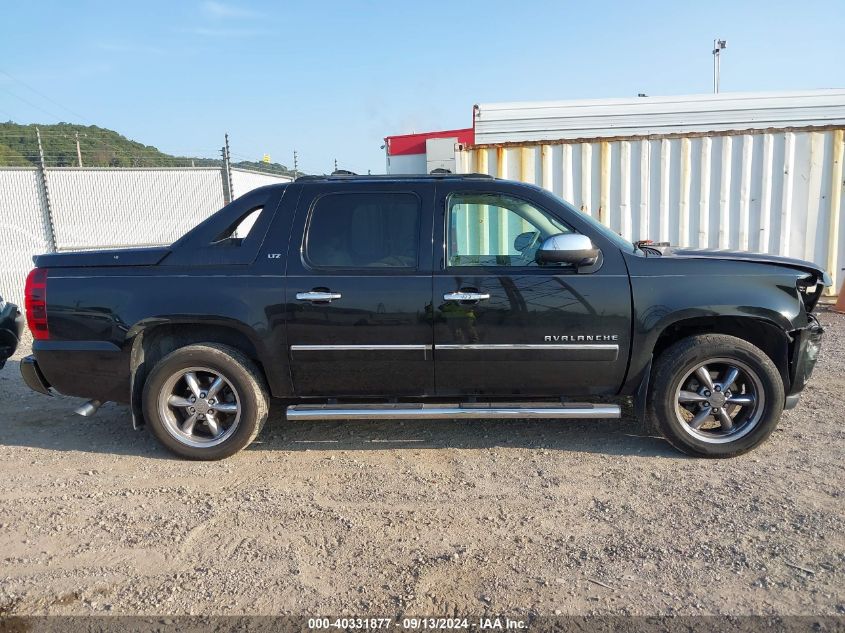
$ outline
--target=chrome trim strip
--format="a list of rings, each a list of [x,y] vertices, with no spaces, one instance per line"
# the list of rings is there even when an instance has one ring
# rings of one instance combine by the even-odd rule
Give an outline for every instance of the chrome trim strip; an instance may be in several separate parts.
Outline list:
[[[435,406],[423,405],[416,407],[409,405],[378,406],[353,408],[343,408],[324,405],[292,405],[287,408],[287,420],[346,420],[353,419],[376,420],[416,419],[604,419],[621,417],[620,405],[602,404],[583,404],[555,407],[479,407],[465,408],[458,406]]]
[[[305,292],[299,292],[295,295],[297,300],[302,301],[325,302],[330,302],[333,300],[337,300],[342,298],[342,294],[333,292],[309,291]]]
[[[413,344],[407,345],[351,345],[344,344],[340,345],[290,345],[291,351],[402,351],[413,350],[428,351],[432,349],[432,345],[417,345]]]
[[[440,344],[435,345],[435,350],[558,350],[619,350],[619,344],[587,344],[583,343],[567,344],[550,344]]]
[[[490,293],[464,292],[451,292],[443,295],[444,300],[449,301],[477,301],[490,299]]]

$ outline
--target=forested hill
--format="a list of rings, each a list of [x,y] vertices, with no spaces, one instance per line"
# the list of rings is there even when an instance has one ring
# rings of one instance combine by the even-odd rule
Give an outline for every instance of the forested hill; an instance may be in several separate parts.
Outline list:
[[[0,123],[0,166],[28,166],[37,164],[38,154],[36,127],[40,129],[46,166],[78,166],[76,139],[78,135],[83,167],[160,167],[201,166],[222,166],[222,160],[184,156],[173,156],[160,151],[154,147],[131,140],[112,130],[98,127],[63,123],[48,125],[22,125],[11,122]],[[280,163],[265,163],[257,161],[233,161],[232,166],[288,175],[294,174]]]

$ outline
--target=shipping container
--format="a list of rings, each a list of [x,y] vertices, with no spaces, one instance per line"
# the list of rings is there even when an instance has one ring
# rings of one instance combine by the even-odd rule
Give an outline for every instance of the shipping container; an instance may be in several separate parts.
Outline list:
[[[479,172],[538,185],[554,192],[630,240],[670,241],[673,245],[758,251],[807,259],[825,267],[835,280],[830,292],[838,291],[845,262],[845,227],[841,221],[843,205],[843,132],[845,128],[845,89],[802,93],[728,94],[673,97],[476,105],[475,110],[475,142],[456,145],[456,170],[461,173]]]

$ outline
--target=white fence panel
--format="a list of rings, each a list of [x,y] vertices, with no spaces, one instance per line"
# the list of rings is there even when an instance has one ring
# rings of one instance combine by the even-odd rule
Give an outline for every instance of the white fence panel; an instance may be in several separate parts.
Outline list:
[[[292,179],[285,176],[268,174],[250,170],[231,168],[233,197],[239,197],[252,190],[262,186],[290,182]]]
[[[157,245],[170,243],[223,206],[222,172],[215,168],[173,169],[101,169],[56,168],[46,170],[58,250],[64,250]]]
[[[47,168],[46,175],[53,229],[57,250],[75,250],[169,244],[222,207],[224,202],[222,172],[219,168],[156,168],[140,169],[104,168]],[[22,305],[25,276],[32,267],[32,255],[51,251],[46,210],[36,168],[0,168],[0,296]],[[232,169],[234,196],[242,195],[259,186],[289,182],[290,178],[246,170]]]
[[[845,259],[845,223],[840,221],[843,210],[843,129],[815,130],[769,130],[600,140],[516,143],[459,147],[456,163],[462,172],[479,172],[541,185],[631,240],[652,239],[683,246],[748,250],[808,259],[827,269],[834,279],[833,293],[839,291]]]
[[[40,197],[36,169],[0,169],[0,296],[23,307],[24,282],[27,274],[32,268],[32,256],[49,250],[47,229],[44,224],[43,201]]]

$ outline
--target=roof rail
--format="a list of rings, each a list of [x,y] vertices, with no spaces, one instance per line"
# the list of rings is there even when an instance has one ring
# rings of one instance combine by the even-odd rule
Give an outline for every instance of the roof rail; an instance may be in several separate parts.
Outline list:
[[[296,182],[305,182],[335,180],[341,181],[352,180],[428,180],[451,179],[494,179],[494,177],[487,174],[477,173],[458,174],[448,173],[434,173],[430,174],[389,174],[367,175],[343,174],[319,175],[304,175],[296,178]]]

